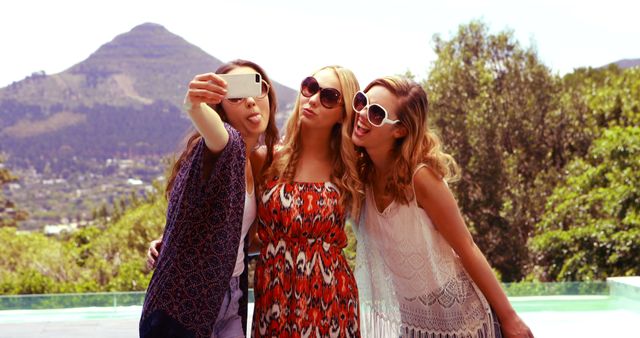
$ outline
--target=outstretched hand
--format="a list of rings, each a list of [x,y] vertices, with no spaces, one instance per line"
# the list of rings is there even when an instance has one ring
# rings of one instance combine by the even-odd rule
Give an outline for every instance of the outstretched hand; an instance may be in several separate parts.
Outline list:
[[[218,104],[225,98],[227,91],[227,82],[217,74],[213,73],[202,74],[196,75],[193,80],[189,82],[187,94],[185,98],[185,104],[198,104],[202,103],[213,104]]]

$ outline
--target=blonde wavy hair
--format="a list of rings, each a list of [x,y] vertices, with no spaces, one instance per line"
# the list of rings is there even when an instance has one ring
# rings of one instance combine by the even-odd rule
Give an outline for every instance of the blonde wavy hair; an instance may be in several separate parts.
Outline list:
[[[391,92],[397,99],[399,104],[397,116],[400,121],[395,127],[406,127],[407,135],[397,140],[393,148],[392,162],[389,167],[392,171],[387,177],[385,189],[399,203],[406,204],[414,198],[411,187],[414,170],[418,164],[424,163],[444,180],[448,182],[460,179],[460,169],[453,157],[442,150],[441,142],[434,130],[430,129],[428,122],[428,100],[426,91],[418,84],[406,78],[394,76],[390,76],[377,79],[368,84],[364,91],[366,92],[374,86],[382,86]],[[364,148],[358,147],[357,150],[359,154],[357,167],[359,175],[363,182],[372,182],[375,177],[375,170],[372,162]]]
[[[334,65],[321,68],[312,74],[316,74],[325,69],[331,70],[337,75],[340,85],[342,110],[342,122],[335,125],[331,130],[330,147],[332,158],[332,169],[330,180],[337,186],[341,193],[340,204],[353,216],[355,211],[359,211],[364,195],[364,190],[356,169],[357,156],[351,138],[352,127],[349,121],[353,121],[354,112],[352,103],[354,95],[359,89],[359,84],[353,72],[343,67]],[[278,177],[280,182],[291,182],[294,178],[301,151],[300,94],[299,92],[294,108],[285,128],[285,135],[271,166],[264,177],[268,179]]]

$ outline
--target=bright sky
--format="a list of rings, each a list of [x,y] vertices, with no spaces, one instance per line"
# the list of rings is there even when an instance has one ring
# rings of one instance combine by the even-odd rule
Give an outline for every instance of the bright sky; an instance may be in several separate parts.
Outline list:
[[[183,1],[146,0],[75,1],[69,0],[20,0],[3,2],[0,11],[0,88],[21,79],[36,71],[44,70],[48,75],[58,73],[85,59],[103,44],[145,22],[157,23],[223,61],[239,58],[250,59],[263,66],[273,79],[296,89],[301,79],[323,65],[338,64],[353,69],[362,86],[379,76],[397,74],[410,70],[419,79],[425,78],[434,60],[432,36],[437,33],[446,38],[452,37],[459,25],[480,18],[495,32],[511,28],[522,45],[535,45],[542,61],[556,72],[563,74],[581,66],[599,66],[625,58],[640,58],[640,25],[638,19],[640,4],[637,0],[578,1],[542,0],[511,1],[491,0],[439,1],[413,0],[320,0],[316,1],[290,0]]]

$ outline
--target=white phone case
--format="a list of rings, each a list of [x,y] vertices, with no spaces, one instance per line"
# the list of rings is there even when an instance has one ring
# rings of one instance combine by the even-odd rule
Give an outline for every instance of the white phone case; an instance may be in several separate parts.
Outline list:
[[[227,83],[227,98],[233,98],[256,97],[260,96],[262,89],[262,80],[260,74],[256,73],[251,74],[220,74],[219,76],[223,78]]]

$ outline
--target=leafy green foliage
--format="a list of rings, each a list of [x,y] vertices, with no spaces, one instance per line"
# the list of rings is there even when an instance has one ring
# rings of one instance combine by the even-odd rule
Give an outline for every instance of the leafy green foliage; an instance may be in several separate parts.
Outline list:
[[[146,289],[151,275],[144,266],[148,242],[161,234],[165,219],[166,201],[158,193],[139,205],[128,209],[115,220],[100,219],[101,224],[95,224],[59,238],[46,236],[36,232],[19,232],[14,228],[0,229],[0,240],[3,244],[2,256],[6,258],[0,265],[0,294],[64,293],[111,291],[142,291]]]
[[[490,34],[487,27],[478,21],[460,27],[456,35],[447,41],[435,36],[435,48],[438,58],[426,84],[431,101],[432,123],[442,137],[445,149],[455,157],[463,171],[462,179],[454,188],[467,223],[475,234],[475,240],[493,265],[507,281],[523,278],[528,258],[526,242],[545,199],[545,184],[563,164],[554,153],[554,147],[561,141],[553,137],[555,125],[569,118],[558,112],[558,104],[554,98],[560,90],[559,82],[539,60],[534,50],[522,48],[509,32]],[[546,179],[536,179],[544,174]]]
[[[541,282],[536,280],[534,281],[526,281],[511,283],[505,283],[502,285],[505,292],[509,297],[530,296],[572,295],[609,295],[609,287],[605,281],[577,282],[560,282],[556,283],[552,282]]]
[[[350,220],[346,222],[345,231],[347,235],[348,241],[347,247],[343,248],[343,252],[351,269],[355,271],[356,248],[357,245],[356,236],[353,229],[353,224]]]
[[[18,221],[25,220],[28,216],[26,212],[17,208],[14,202],[6,198],[2,192],[2,190],[0,190],[0,227],[15,227]],[[7,184],[16,181],[17,179],[3,164],[4,160],[0,156],[0,189]]]
[[[618,126],[635,126],[640,124],[640,68],[621,70],[615,66],[604,69],[580,69],[562,78],[552,74],[539,60],[533,48],[523,49],[510,32],[489,33],[487,26],[479,21],[460,26],[456,35],[449,40],[434,37],[438,58],[426,84],[431,101],[432,125],[442,137],[446,150],[453,154],[463,169],[462,181],[454,186],[465,220],[474,233],[474,238],[491,263],[506,281],[520,280],[536,269],[526,243],[534,233],[535,224],[545,221],[548,198],[557,187],[567,184],[567,177],[574,174],[572,167],[565,167],[573,161],[585,157],[593,142],[607,128]],[[572,278],[586,278],[599,273],[580,273]],[[574,257],[575,264],[581,264],[585,260]],[[562,243],[570,238],[556,239]],[[591,214],[596,220],[602,216]]]
[[[542,219],[536,226],[536,235],[531,241],[531,248],[535,256],[535,263],[541,267],[539,277],[544,280],[557,280],[568,281],[590,279],[601,279],[612,276],[628,276],[640,274],[640,193],[640,127],[613,127],[604,131],[603,136],[595,141],[587,156],[573,161],[566,169],[570,173],[565,182],[557,187],[547,202],[547,210]]]

